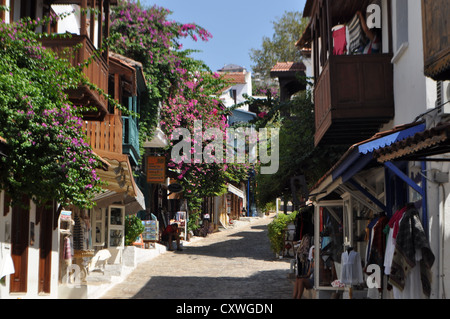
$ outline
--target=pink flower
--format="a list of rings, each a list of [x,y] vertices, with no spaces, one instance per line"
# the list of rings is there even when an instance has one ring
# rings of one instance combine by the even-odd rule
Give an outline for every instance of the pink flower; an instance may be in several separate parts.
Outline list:
[[[263,118],[268,114],[266,112],[262,112],[258,114],[258,117]]]

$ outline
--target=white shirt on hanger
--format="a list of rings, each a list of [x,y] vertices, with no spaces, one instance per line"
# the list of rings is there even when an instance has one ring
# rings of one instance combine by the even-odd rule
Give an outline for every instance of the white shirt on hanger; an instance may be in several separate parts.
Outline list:
[[[341,258],[341,282],[347,285],[357,285],[363,283],[363,277],[361,261],[360,255],[358,252],[351,250],[350,252],[346,251],[342,253]]]

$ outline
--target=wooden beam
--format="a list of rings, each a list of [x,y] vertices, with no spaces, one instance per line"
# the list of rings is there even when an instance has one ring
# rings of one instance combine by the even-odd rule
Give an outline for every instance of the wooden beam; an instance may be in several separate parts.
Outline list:
[[[392,2],[391,0],[387,0],[387,7],[388,25],[388,34],[389,40],[388,44],[389,48],[388,52],[392,54],[393,54],[393,42],[392,23]]]
[[[332,32],[331,30],[333,26],[332,23],[332,7],[330,1],[331,0],[326,0],[326,6],[327,30],[328,46],[329,54],[332,55],[333,53],[333,37]]]
[[[99,22],[98,23],[98,36],[97,34],[98,40],[98,48],[101,52],[101,50],[103,46],[103,25],[102,20],[104,13],[104,2],[103,0],[99,0],[99,6],[98,10],[99,10],[98,16],[97,18]]]
[[[105,19],[105,26],[103,32],[103,38],[101,39],[106,39],[109,37],[110,21],[110,2],[109,0],[105,0],[104,3],[104,12],[103,12]],[[103,53],[103,56],[108,66],[109,64],[109,49],[107,45]]]
[[[83,0],[81,1],[80,12],[80,35],[87,35],[87,23],[86,19],[87,19],[86,15],[87,5],[87,0]]]
[[[89,36],[93,44],[95,44],[95,5],[96,0],[91,0],[90,3],[90,7],[91,11],[90,16],[89,22],[90,20],[90,29]],[[98,22],[101,23],[101,20]]]
[[[0,13],[0,19],[3,21],[5,21],[5,11],[2,10]],[[6,4],[6,0],[0,0],[0,5],[5,6]]]

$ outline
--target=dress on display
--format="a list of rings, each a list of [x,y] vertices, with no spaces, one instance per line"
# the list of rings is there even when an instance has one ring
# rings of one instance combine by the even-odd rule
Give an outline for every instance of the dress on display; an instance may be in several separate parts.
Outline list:
[[[340,281],[344,284],[349,286],[363,284],[363,275],[361,262],[361,258],[359,253],[353,250],[347,251],[342,252],[341,259],[341,277]]]

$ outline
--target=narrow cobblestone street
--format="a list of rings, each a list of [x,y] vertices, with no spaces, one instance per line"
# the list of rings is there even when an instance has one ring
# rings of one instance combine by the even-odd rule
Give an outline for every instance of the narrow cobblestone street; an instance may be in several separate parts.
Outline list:
[[[141,264],[122,282],[117,284],[103,295],[101,299],[233,299],[251,298],[262,299],[290,299],[292,294],[292,285],[288,278],[290,266],[289,259],[276,259],[270,249],[267,234],[267,226],[274,218],[270,217],[258,218],[241,226],[211,234],[204,238],[189,243],[182,251],[168,252]]]

